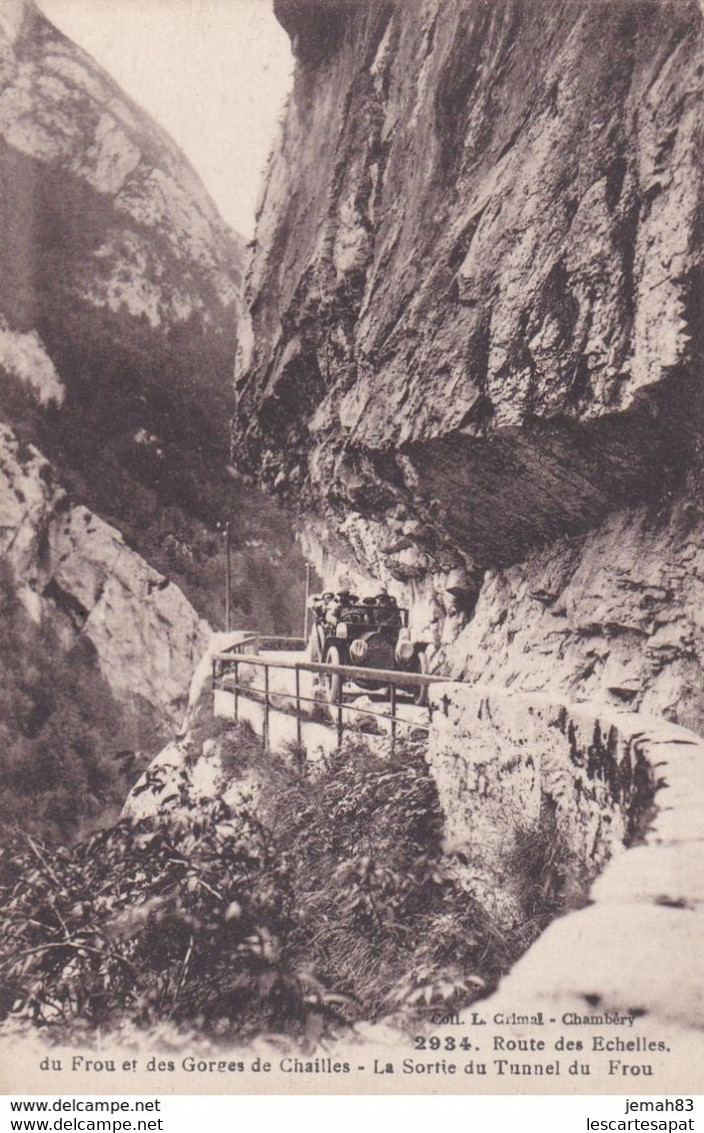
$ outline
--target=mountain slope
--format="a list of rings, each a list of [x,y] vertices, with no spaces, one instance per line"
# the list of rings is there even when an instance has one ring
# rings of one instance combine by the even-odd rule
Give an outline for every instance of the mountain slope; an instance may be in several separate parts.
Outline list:
[[[188,162],[168,138],[85,53],[59,33],[30,2],[5,7],[4,36],[0,28],[0,265],[0,361],[4,375],[1,409],[8,421],[25,428],[60,470],[77,496],[122,525],[144,553],[156,552],[162,533],[149,538],[150,513],[175,503],[196,515],[212,509],[212,468],[224,465],[228,454],[227,421],[233,405],[228,375],[235,346],[243,241],[227,228]],[[29,335],[38,336],[37,349],[49,357],[58,387],[40,396],[17,362]]]
[[[229,423],[234,406],[231,372],[236,345],[244,242],[223,221],[188,161],[163,131],[84,52],[55,29],[30,0],[3,0],[0,40],[0,416],[47,457],[72,498],[88,506],[122,531],[131,546],[182,586],[201,613],[214,623],[221,619],[224,552],[215,525],[231,519],[242,568],[253,543],[268,528],[273,547],[269,570],[293,552],[288,519],[233,481],[227,470],[230,444]],[[285,629],[288,599],[281,591],[268,618]],[[245,614],[256,596],[243,597]]]
[[[90,695],[73,710],[66,689],[75,687],[79,669],[96,689],[93,728],[104,755],[131,746],[152,753],[178,721],[194,664],[204,647],[210,627],[223,624],[225,564],[222,524],[230,520],[233,534],[233,606],[236,618],[267,631],[289,631],[303,573],[287,516],[229,474],[229,424],[234,405],[231,371],[236,347],[244,242],[224,223],[194,170],[172,141],[85,52],[54,28],[30,0],[0,0],[0,423],[0,544],[6,569],[2,582],[15,629],[2,642],[7,655],[18,652],[17,680],[6,695],[51,704],[52,734],[65,736],[70,759],[89,760],[81,735],[91,711]],[[27,806],[27,770],[34,760],[39,783],[46,744],[31,712],[11,717],[21,751],[18,814]],[[61,696],[44,687],[63,671],[67,682]]]

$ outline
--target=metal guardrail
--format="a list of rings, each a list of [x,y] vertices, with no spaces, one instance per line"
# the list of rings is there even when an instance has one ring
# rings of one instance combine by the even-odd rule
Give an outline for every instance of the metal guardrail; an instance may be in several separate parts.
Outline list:
[[[228,647],[217,656],[226,658],[236,654],[245,654],[248,648],[255,644],[259,649],[260,641],[260,635],[256,633],[252,632],[241,635],[241,639]]]
[[[247,655],[239,649],[218,654],[213,658],[212,669],[213,690],[232,692],[234,697],[234,719],[239,719],[239,700],[241,696],[264,704],[264,745],[268,747],[270,726],[270,713],[275,707],[271,701],[272,695],[291,701],[297,724],[297,744],[302,747],[302,724],[301,705],[310,704],[319,709],[325,707],[336,724],[338,747],[342,744],[345,710],[390,721],[391,751],[394,752],[399,722],[429,732],[434,710],[432,703],[427,706],[429,721],[410,722],[399,719],[397,712],[397,690],[399,686],[413,689],[447,681],[446,677],[390,670],[341,665],[337,666],[316,662],[274,661],[254,655]],[[389,687],[389,713],[376,712],[368,708],[344,703],[345,685],[360,681],[378,683]],[[301,694],[300,672],[337,676],[340,680],[339,699],[331,702]],[[294,673],[295,691],[277,690],[272,694],[269,677],[269,669],[288,670]],[[239,668],[241,664],[264,669],[264,688],[255,688],[239,680]],[[442,701],[443,711],[447,715],[450,699],[445,696]]]
[[[307,646],[307,639],[297,636],[286,636],[262,635],[260,638],[260,649],[268,650],[304,651]]]

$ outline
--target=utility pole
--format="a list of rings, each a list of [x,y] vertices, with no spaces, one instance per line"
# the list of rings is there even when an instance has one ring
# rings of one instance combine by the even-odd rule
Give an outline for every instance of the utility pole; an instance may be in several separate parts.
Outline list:
[[[227,521],[224,528],[226,545],[226,582],[225,605],[225,618],[226,630],[229,634],[231,630],[231,529],[230,522]]]
[[[303,637],[305,643],[308,639],[308,623],[309,611],[308,607],[310,592],[311,565],[306,563],[305,601],[304,614],[304,618]]]

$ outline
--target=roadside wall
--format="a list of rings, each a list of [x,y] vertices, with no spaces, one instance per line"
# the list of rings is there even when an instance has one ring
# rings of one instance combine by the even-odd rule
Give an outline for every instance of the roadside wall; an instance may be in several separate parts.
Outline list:
[[[704,1029],[704,742],[696,734],[665,721],[588,702],[570,705],[545,695],[447,684],[433,687],[434,723],[429,742],[429,759],[446,816],[446,847],[464,854],[478,888],[488,889],[488,874],[516,823],[538,821],[548,799],[558,833],[572,839],[592,880],[585,894],[587,906],[555,920],[502,981],[497,992],[481,1005],[485,1012],[543,1012],[559,1026],[565,1012],[645,1015],[654,1040],[682,1027]],[[505,1029],[506,1036],[535,1032],[519,1025]],[[500,889],[500,878],[494,877],[494,891]],[[476,850],[484,843],[483,858]]]
[[[560,841],[570,852],[563,860],[566,896],[581,907],[553,921],[482,1007],[510,1006],[512,1013],[552,1012],[559,1024],[560,1009],[592,1014],[596,1011],[654,1014],[659,1030],[682,1026],[704,1028],[704,743],[695,733],[664,721],[595,702],[563,703],[556,697],[448,682],[432,686],[428,758],[445,816],[445,849],[463,861],[469,888],[506,929],[521,915],[521,893],[512,890],[508,858],[526,832],[537,830]],[[303,722],[303,744],[319,755],[336,745],[334,729],[321,723]],[[290,743],[295,739],[295,718],[272,710],[273,732]],[[260,734],[264,723],[262,705],[242,699],[239,707]],[[222,694],[218,715],[230,715],[231,695]],[[507,1035],[524,1033],[520,1026],[506,1029]]]

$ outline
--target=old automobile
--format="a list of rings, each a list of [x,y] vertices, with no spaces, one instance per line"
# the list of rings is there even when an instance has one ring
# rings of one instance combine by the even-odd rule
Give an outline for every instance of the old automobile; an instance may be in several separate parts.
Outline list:
[[[347,589],[334,593],[329,591],[313,597],[310,602],[314,621],[310,641],[310,658],[334,667],[353,666],[360,669],[393,670],[421,673],[427,672],[427,660],[424,643],[412,642],[408,626],[408,611],[398,606],[396,600],[384,590],[375,596],[362,599]],[[328,703],[339,703],[342,689],[341,674],[330,672],[325,675],[325,692]],[[354,679],[354,684],[371,691],[383,689],[387,684],[376,679],[366,679],[362,674]],[[410,688],[415,704],[427,704],[427,686]]]

